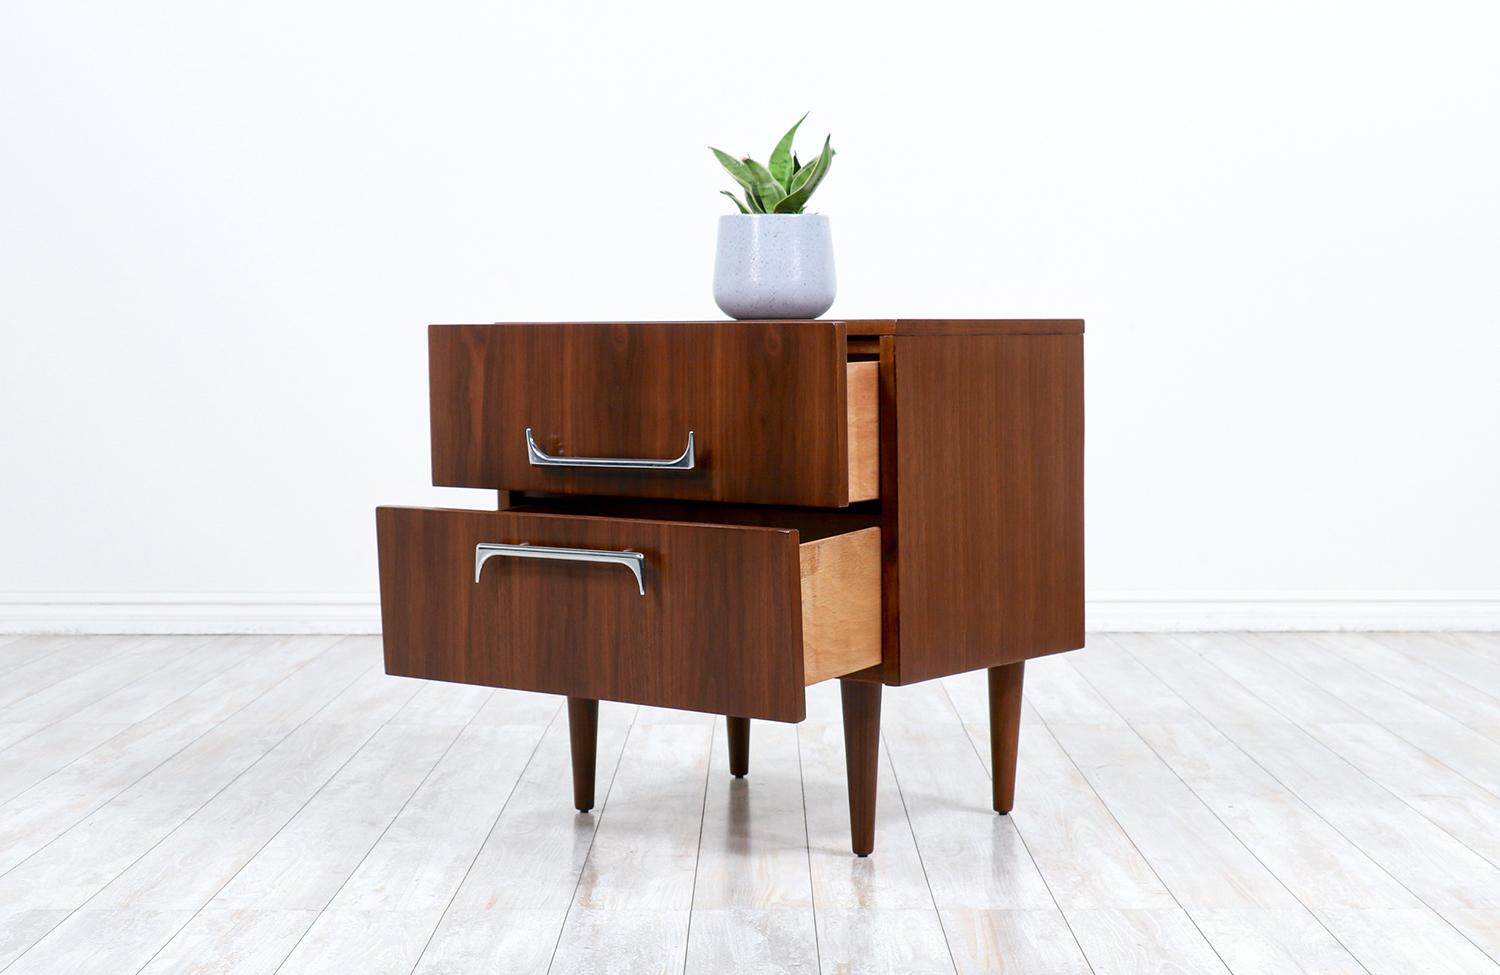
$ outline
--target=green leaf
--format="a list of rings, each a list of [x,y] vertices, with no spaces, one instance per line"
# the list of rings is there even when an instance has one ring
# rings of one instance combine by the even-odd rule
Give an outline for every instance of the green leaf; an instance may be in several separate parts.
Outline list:
[[[734,194],[729,191],[720,191],[722,195],[725,195],[733,201],[737,207],[740,213],[748,215],[749,211],[744,204]]]
[[[785,134],[772,152],[769,161],[768,169],[773,178],[786,190],[790,190],[790,181],[794,171],[792,165],[792,144],[798,128],[807,116],[806,112]]]
[[[810,164],[799,171],[793,181],[791,188],[793,192],[803,188],[809,180],[816,178],[821,179],[818,172],[821,167],[825,167],[829,164],[834,153],[830,145],[831,136],[825,139],[825,144],[819,156]]]
[[[791,192],[774,205],[773,213],[800,213],[828,171],[834,154],[830,143],[831,137],[825,138],[825,144],[818,158],[797,173],[792,182]]]
[[[748,192],[753,192],[756,184],[752,173],[738,159],[710,146],[712,151],[724,168],[738,184]]]
[[[771,174],[767,168],[749,157],[740,160],[750,172],[755,182],[754,191],[765,207],[765,212],[772,212],[777,204],[787,195],[787,191]]]

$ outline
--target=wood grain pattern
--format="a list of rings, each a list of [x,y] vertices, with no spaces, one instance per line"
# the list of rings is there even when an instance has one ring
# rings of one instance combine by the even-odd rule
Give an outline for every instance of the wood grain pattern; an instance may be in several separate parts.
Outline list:
[[[847,773],[852,852],[861,857],[868,856],[873,850],[880,743],[880,717],[882,685],[877,683],[842,679],[840,683]]]
[[[729,760],[729,772],[736,778],[743,778],[748,774],[751,721],[746,717],[726,716],[726,732]]]
[[[801,720],[805,714],[797,536],[793,531],[524,513],[386,508],[377,510],[386,670],[393,674],[777,720]],[[638,594],[633,578],[618,565],[492,558],[479,584],[473,581],[474,550],[480,542],[521,543],[573,548],[641,551],[646,557],[644,597]]]
[[[879,400],[878,396],[879,368],[877,361],[849,362],[846,367],[847,403],[848,484],[847,498],[851,503],[879,497]]]
[[[998,813],[1007,814],[1014,808],[1016,772],[1021,719],[1024,661],[988,669],[990,755],[991,759],[993,808]]]
[[[881,659],[880,604],[880,530],[872,527],[802,543],[794,531],[516,512],[385,508],[378,512],[388,671],[396,674],[757,717],[795,720],[803,705],[791,682],[813,683],[878,665]],[[618,567],[567,563],[491,560],[477,586],[468,575],[475,545],[482,541],[519,541],[568,547],[640,551],[647,555],[647,596],[639,596]],[[785,589],[790,573],[798,575],[795,591]],[[722,647],[720,654],[702,654],[702,646]],[[691,697],[705,689],[715,697]]]
[[[811,684],[878,665],[881,659],[880,529],[870,528],[805,543],[799,547],[805,682]]]
[[[886,645],[886,682],[905,684],[1083,646],[1083,385],[1081,336],[897,336],[884,340],[893,343],[887,402],[893,398],[894,428],[882,457],[883,507],[896,495],[893,539],[894,577],[887,576],[887,599],[895,588],[896,646]]]
[[[1076,319],[883,319],[879,320],[848,320],[843,322],[848,336],[859,337],[894,335],[910,336],[933,335],[1038,335],[1083,334],[1084,321]]]
[[[574,806],[579,812],[588,813],[595,806],[595,786],[599,701],[591,699],[568,698],[568,706],[574,799]]]
[[[487,694],[379,675],[377,640],[345,640],[335,666],[325,638],[234,637],[244,663],[125,731],[126,738],[65,767],[18,803],[88,794],[107,798],[93,823],[28,818],[36,830],[0,838],[35,853],[0,890],[0,966],[11,972],[273,972],[308,934],[284,970],[547,971],[616,971],[638,958],[668,971],[1216,971],[1214,955],[1233,973],[1500,972],[1500,908],[1466,905],[1496,902],[1500,874],[1478,875],[1453,840],[1494,863],[1500,799],[1436,757],[1479,747],[1469,732],[1363,666],[1360,642],[1302,635],[1105,637],[1084,653],[1027,664],[1028,708],[1020,758],[1027,793],[1010,819],[995,817],[978,787],[989,752],[985,677],[978,672],[884,692],[878,856],[850,858],[838,689],[831,681],[807,689],[808,721],[758,727],[759,779],[734,782],[712,717],[608,703],[600,708],[597,815],[575,816],[564,806],[570,746],[559,700],[519,692]],[[209,891],[224,876],[218,847],[252,849],[243,832],[266,812],[256,800],[311,786],[328,766],[317,742],[234,755],[236,741],[276,742],[300,719],[327,726],[358,720],[374,705],[385,715],[420,685],[429,690],[369,741],[202,911],[173,908],[183,890]],[[96,892],[196,832],[195,852],[125,910]],[[197,744],[115,800],[118,784],[153,766],[141,743],[231,718],[212,749]],[[1493,660],[1478,653],[1417,666],[1480,686]],[[167,667],[128,686],[157,701],[179,689],[182,673]],[[99,661],[118,637],[78,637],[51,651]],[[433,767],[467,705],[480,710],[452,752]],[[1416,647],[1415,638],[1379,636],[1374,643]],[[323,909],[368,851],[351,887]],[[1403,667],[1407,687],[1430,686]],[[1426,730],[1420,749],[1404,736]]]
[[[721,323],[547,324],[432,326],[429,332],[433,480],[436,485],[713,501],[840,506],[848,503],[845,334],[842,324],[821,322]],[[670,458],[682,453],[690,430],[695,434],[698,467],[691,471],[612,471],[530,466],[524,441],[528,426],[544,451],[559,456]]]

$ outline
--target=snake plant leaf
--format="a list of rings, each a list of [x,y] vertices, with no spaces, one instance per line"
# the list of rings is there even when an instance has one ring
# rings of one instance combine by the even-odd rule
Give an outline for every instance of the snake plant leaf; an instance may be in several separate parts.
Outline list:
[[[741,214],[747,214],[750,212],[742,202],[732,192],[725,190],[720,190],[721,194],[726,196],[733,201]]]
[[[793,140],[800,125],[807,116],[806,112],[802,117],[789,129],[776,146],[769,159],[768,169],[771,175],[786,191],[790,190],[790,181],[794,172],[791,157]]]
[[[773,213],[800,213],[830,168],[834,153],[830,145],[831,136],[826,138],[823,149],[817,159],[797,173],[793,180],[791,192],[774,205]]]
[[[819,170],[828,167],[835,152],[831,148],[831,136],[825,138],[825,144],[818,157],[814,159],[812,163],[800,170],[794,178],[791,188],[793,192],[802,189],[811,180],[815,178],[820,179]]]
[[[773,212],[775,207],[787,194],[786,188],[774,178],[767,168],[749,157],[740,160],[751,173],[756,184],[754,189],[765,208],[765,212]]]
[[[739,185],[749,193],[754,193],[756,183],[753,175],[740,160],[715,148],[709,147],[724,168]]]

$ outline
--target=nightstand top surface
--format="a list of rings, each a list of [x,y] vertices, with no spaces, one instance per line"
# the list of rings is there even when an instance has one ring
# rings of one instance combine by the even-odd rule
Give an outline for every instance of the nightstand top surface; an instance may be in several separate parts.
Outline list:
[[[1081,334],[1084,330],[1084,321],[1080,319],[830,319],[812,320],[778,320],[762,322],[767,324],[844,325],[849,336],[916,335],[1027,335],[1050,334]],[[715,325],[734,324],[732,320],[712,321],[648,322],[524,322],[491,324],[648,324]]]

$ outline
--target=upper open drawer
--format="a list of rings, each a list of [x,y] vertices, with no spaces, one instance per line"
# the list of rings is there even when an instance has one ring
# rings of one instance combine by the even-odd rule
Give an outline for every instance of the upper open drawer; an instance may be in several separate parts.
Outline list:
[[[844,325],[832,322],[438,325],[429,330],[433,479],[437,485],[543,492],[838,507],[878,496],[877,363],[847,361]]]

